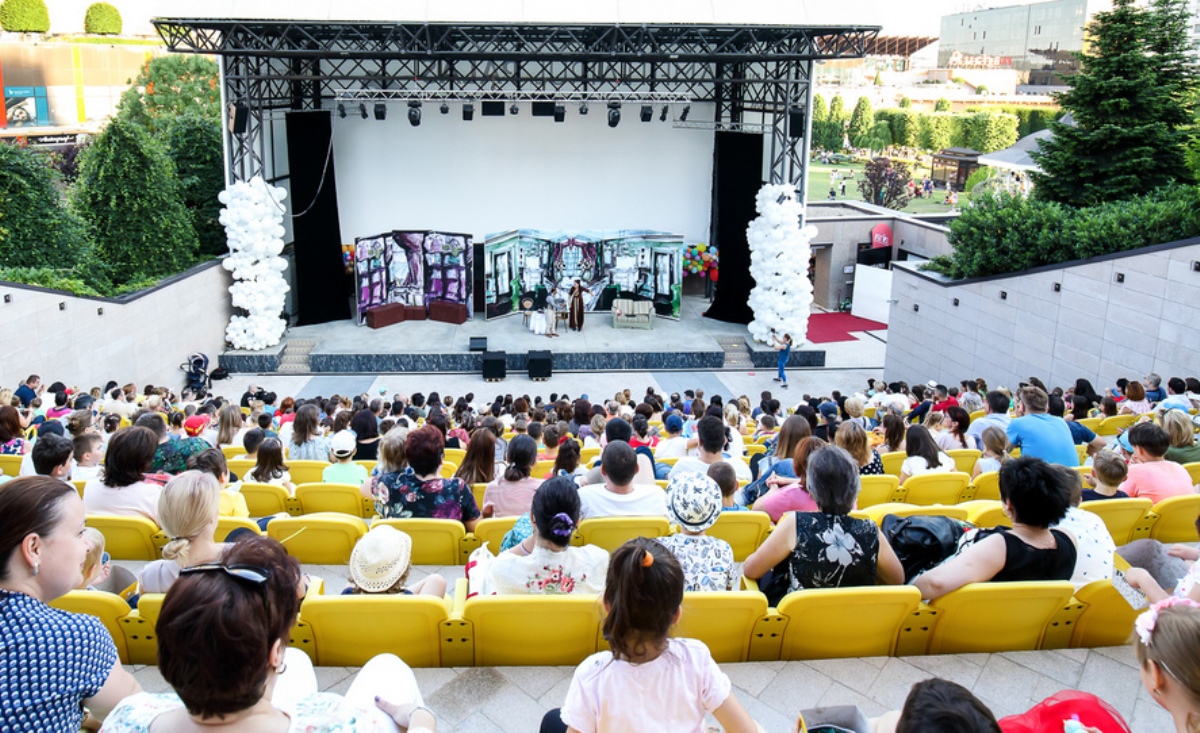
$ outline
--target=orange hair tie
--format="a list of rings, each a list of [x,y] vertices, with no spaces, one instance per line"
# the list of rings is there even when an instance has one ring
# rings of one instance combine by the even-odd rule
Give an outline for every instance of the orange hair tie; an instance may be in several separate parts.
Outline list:
[[[651,567],[654,561],[653,556],[651,552],[647,550],[642,560],[642,566],[646,568]]]

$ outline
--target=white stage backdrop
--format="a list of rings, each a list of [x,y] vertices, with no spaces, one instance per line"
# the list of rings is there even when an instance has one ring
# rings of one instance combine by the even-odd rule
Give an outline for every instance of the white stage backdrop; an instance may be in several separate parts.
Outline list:
[[[477,242],[492,232],[521,228],[583,230],[649,229],[681,233],[687,241],[709,241],[713,132],[673,128],[671,120],[659,122],[660,106],[649,123],[640,122],[638,105],[624,104],[620,126],[609,129],[605,103],[590,102],[588,115],[580,115],[576,103],[567,103],[565,122],[556,124],[551,117],[532,117],[529,103],[521,103],[518,116],[481,117],[481,104],[475,103],[475,120],[463,122],[460,102],[451,102],[449,115],[441,115],[437,101],[424,103],[420,127],[410,126],[405,102],[389,102],[387,120],[374,120],[373,103],[367,102],[369,119],[359,117],[357,103],[347,103],[347,118],[334,117],[334,150],[342,241],[389,229],[427,229],[474,233]],[[712,105],[694,104],[688,119],[712,119]]]

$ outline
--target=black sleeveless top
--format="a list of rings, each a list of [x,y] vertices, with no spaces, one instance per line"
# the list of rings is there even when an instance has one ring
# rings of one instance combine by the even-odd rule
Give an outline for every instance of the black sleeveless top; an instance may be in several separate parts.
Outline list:
[[[999,527],[1006,544],[1006,560],[1004,568],[991,580],[995,582],[1019,581],[1070,580],[1073,574],[1077,557],[1077,550],[1075,545],[1065,533],[1054,529],[1050,530],[1056,542],[1056,549],[1042,549],[1033,547],[1027,544],[1005,527]]]

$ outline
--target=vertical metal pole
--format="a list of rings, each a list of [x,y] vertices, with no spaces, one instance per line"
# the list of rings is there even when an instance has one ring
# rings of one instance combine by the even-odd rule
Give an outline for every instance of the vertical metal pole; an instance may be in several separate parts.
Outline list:
[[[807,172],[810,160],[813,118],[813,106],[815,81],[814,76],[815,62],[809,59],[802,62],[805,80],[805,87],[804,96],[805,126],[802,142],[802,154],[799,161],[799,184],[797,188],[798,199],[803,206],[800,223],[802,228],[806,225],[807,213],[808,177]]]
[[[234,142],[226,124],[222,124],[223,156],[223,165],[226,188],[233,182],[233,176],[231,164],[231,146]],[[226,122],[228,113],[228,99],[226,83],[226,70],[227,58],[224,54],[218,56],[219,79],[221,120]]]

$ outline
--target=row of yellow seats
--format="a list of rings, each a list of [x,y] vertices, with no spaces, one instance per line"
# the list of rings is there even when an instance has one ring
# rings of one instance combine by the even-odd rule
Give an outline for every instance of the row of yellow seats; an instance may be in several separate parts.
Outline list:
[[[883,475],[866,475],[861,477],[861,489],[858,501],[860,509],[882,502],[901,502],[917,504],[954,504],[975,499],[999,500],[999,472],[985,472],[973,478],[970,471],[964,471],[959,466],[960,470],[944,473],[932,473],[913,476],[901,485],[897,474],[887,473]],[[1200,482],[1200,464],[1186,464],[1185,468]],[[1081,465],[1073,468],[1084,477],[1090,475],[1091,467]]]
[[[919,590],[911,586],[808,590],[788,594],[775,609],[753,585],[739,592],[685,594],[682,617],[672,633],[705,642],[720,663],[959,653],[977,653],[1121,645],[1127,640],[1137,614],[1106,579],[1075,590],[1067,582],[983,583],[969,585],[928,604],[921,601]],[[466,597],[466,580],[458,580],[453,598],[390,595],[326,596],[309,591],[289,643],[307,653],[319,666],[359,666],[380,652],[395,653],[413,667],[573,665],[607,646],[601,634],[604,612],[599,598],[592,595]],[[94,591],[75,591],[54,602],[56,608],[98,616],[111,632],[123,663],[154,664],[156,659],[155,625],[164,596],[145,595],[133,612],[118,595]]]

